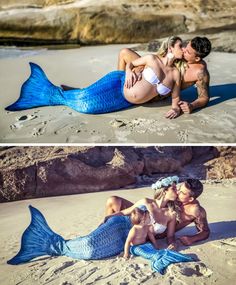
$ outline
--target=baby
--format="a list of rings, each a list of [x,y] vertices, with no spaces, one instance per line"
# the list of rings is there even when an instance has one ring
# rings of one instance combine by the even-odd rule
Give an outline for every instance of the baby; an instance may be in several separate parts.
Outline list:
[[[134,208],[134,209],[131,213],[131,214],[130,218],[133,225],[133,226],[129,232],[128,236],[126,240],[124,250],[124,254],[123,256],[126,260],[129,256],[130,250],[130,246],[134,245],[138,245],[146,243],[148,238],[157,250],[157,242],[155,238],[153,227],[150,223],[150,218],[149,213],[146,207],[147,206],[141,205],[141,206]]]

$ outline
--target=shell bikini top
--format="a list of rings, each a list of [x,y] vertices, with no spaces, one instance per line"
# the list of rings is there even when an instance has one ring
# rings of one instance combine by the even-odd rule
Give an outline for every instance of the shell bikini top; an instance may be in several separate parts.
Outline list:
[[[152,68],[148,67],[144,69],[142,73],[145,80],[152,84],[152,85],[156,85],[156,89],[158,94],[162,96],[166,95],[171,92],[171,89],[162,84],[155,73],[154,72]]]
[[[153,227],[155,234],[160,234],[164,232],[167,228],[167,226],[157,223],[154,219],[150,213],[149,212],[151,223]]]
[[[143,211],[148,211],[149,213],[150,219],[150,223],[153,227],[155,234],[160,234],[164,232],[167,228],[167,226],[165,225],[160,224],[156,222],[152,215],[150,213],[145,205],[140,205],[136,207]]]

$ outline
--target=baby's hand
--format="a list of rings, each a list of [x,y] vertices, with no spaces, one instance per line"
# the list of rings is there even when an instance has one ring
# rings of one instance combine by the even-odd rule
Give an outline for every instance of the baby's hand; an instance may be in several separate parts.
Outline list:
[[[170,245],[166,248],[170,250],[175,250],[176,252],[177,248],[177,244],[173,243],[169,244]]]
[[[124,253],[123,257],[125,260],[129,259],[130,255],[126,253]]]

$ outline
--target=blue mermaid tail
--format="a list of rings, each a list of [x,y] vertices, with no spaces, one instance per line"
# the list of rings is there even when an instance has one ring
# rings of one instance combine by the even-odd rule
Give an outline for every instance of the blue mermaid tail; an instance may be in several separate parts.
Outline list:
[[[110,219],[88,235],[83,237],[78,237],[74,239],[65,241],[62,237],[51,230],[41,212],[32,206],[29,206],[31,214],[31,223],[22,235],[21,244],[21,248],[17,255],[7,262],[9,264],[15,265],[29,261],[34,258],[45,255],[56,256],[63,255],[77,259],[93,259],[95,260],[110,257],[118,254],[123,251],[126,238],[131,227],[131,223],[129,217],[119,216],[115,216]]]
[[[144,257],[145,259],[149,259],[151,263],[151,266],[152,270],[156,271],[162,274],[164,274],[165,270],[169,265],[173,263],[184,262],[190,262],[194,260],[192,258],[188,256],[168,249],[156,250],[151,243],[144,243],[146,244],[131,246],[130,250],[131,254]]]
[[[87,236],[77,238],[70,240],[66,240],[51,230],[41,212],[32,206],[29,206],[31,214],[31,223],[22,235],[20,250],[17,255],[8,261],[6,263],[13,265],[24,263],[33,259],[44,255],[57,256],[67,256],[75,259],[92,260],[101,259],[117,255],[123,251],[125,242],[132,225],[129,218],[125,216],[114,216],[107,220],[107,222],[101,225]],[[147,243],[142,245],[132,246],[130,250],[132,254],[141,256],[151,261],[152,269],[163,274],[166,267],[171,263],[192,261],[191,257],[169,250],[155,250],[151,243]]]
[[[44,106],[65,105],[81,113],[96,114],[116,111],[133,106],[124,97],[123,90],[125,78],[125,71],[114,71],[109,73],[93,84],[85,88],[64,91],[63,89],[54,85],[49,81],[41,67],[34,63],[30,63],[31,71],[31,75],[22,86],[19,99],[14,103],[5,109],[9,111],[15,111]]]

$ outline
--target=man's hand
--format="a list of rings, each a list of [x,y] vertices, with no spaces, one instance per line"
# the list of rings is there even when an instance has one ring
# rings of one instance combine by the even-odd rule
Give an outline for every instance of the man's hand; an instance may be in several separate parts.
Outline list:
[[[188,246],[192,245],[192,242],[190,237],[186,236],[181,236],[183,237],[179,237],[179,239],[183,245]]]
[[[181,109],[183,112],[184,113],[190,114],[193,110],[191,103],[184,101],[180,101],[178,104]]]

